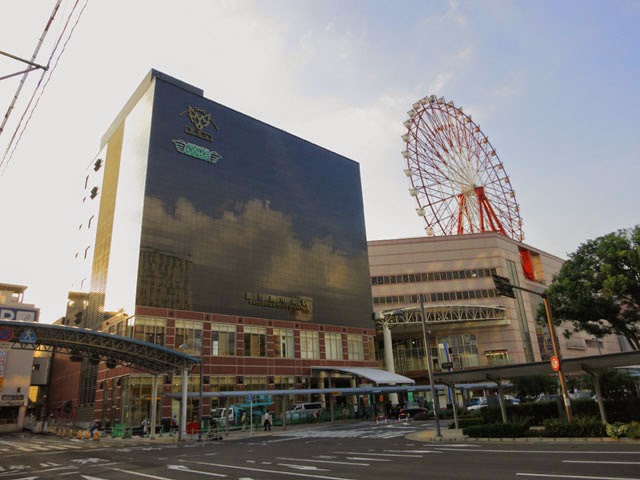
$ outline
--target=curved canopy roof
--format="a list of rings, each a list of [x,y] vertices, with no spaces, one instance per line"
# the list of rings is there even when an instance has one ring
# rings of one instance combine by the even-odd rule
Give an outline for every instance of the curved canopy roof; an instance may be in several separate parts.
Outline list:
[[[0,320],[0,343],[11,343],[13,349],[30,349],[34,350],[40,346],[42,350],[72,355],[82,358],[86,357],[91,361],[98,362],[104,360],[108,363],[119,364],[140,370],[156,373],[168,372],[178,369],[185,368],[189,369],[200,362],[198,358],[152,343],[99,331],[71,326],[54,325],[14,320]]]
[[[410,378],[384,370],[366,367],[339,367],[313,366],[311,370],[324,371],[333,371],[344,372],[368,379],[376,385],[411,385],[416,384],[414,380]]]

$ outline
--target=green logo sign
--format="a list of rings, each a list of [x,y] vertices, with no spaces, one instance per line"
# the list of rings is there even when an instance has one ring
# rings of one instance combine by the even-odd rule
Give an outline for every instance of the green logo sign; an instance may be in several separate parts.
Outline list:
[[[200,146],[181,140],[172,140],[177,151],[185,155],[202,160],[208,163],[215,164],[223,157],[216,152]]]

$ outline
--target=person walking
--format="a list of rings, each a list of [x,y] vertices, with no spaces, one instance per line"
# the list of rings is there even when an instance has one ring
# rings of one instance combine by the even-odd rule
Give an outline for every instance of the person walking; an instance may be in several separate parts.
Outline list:
[[[264,418],[264,431],[271,431],[271,417],[269,411],[265,411]]]
[[[142,420],[141,425],[141,437],[145,437],[147,434],[149,422],[147,418],[146,417]]]
[[[246,411],[242,411],[241,417],[241,421],[242,429],[244,432],[246,425]]]

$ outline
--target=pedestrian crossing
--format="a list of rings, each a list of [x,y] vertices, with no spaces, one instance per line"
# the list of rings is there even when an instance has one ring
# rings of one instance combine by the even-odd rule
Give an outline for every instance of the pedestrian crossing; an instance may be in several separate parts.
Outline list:
[[[0,440],[0,455],[17,454],[36,453],[62,451],[66,451],[86,449],[89,445],[85,442],[59,441],[35,441],[31,440],[28,442],[14,441]]]
[[[402,437],[410,433],[417,431],[417,427],[389,425],[378,427],[355,428],[345,429],[316,429],[296,431],[284,434],[287,437],[303,438],[307,439],[312,438],[356,438],[379,439]]]

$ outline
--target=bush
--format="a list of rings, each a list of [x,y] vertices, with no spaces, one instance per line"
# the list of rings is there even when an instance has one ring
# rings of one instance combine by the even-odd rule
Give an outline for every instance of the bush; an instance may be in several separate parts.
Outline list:
[[[606,431],[605,426],[598,417],[574,417],[570,423],[565,419],[548,419],[544,421],[544,431],[543,435],[546,437],[602,437],[606,436]]]
[[[627,437],[636,439],[640,438],[640,423],[636,422],[637,421],[632,421],[628,426],[626,433]]]
[[[513,438],[526,436],[529,429],[529,426],[525,423],[499,423],[497,424],[473,425],[463,428],[463,434],[470,437],[481,438]]]
[[[484,425],[484,419],[475,415],[474,417],[470,417],[460,418],[458,421],[459,428],[463,429],[469,426],[478,425]],[[448,427],[450,429],[455,429],[455,422],[451,422]]]
[[[619,438],[627,435],[628,425],[620,422],[617,422],[613,424],[606,424],[606,432],[609,437],[615,438]]]
[[[433,415],[429,413],[423,412],[421,412],[411,417],[412,420],[417,421],[425,421],[430,419],[433,418]]]

